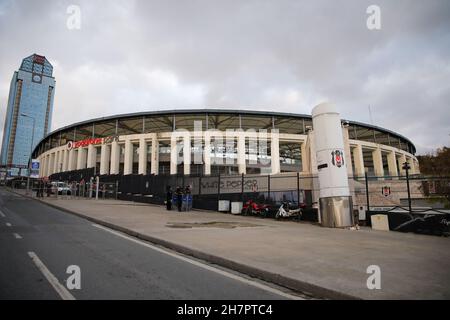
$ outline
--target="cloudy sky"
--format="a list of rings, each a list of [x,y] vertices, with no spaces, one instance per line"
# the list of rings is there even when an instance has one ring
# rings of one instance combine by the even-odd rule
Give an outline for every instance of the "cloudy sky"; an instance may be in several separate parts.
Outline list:
[[[115,1],[111,0],[67,1],[20,1],[0,0],[0,125],[3,126],[11,77],[23,58],[33,53],[45,55],[53,65],[56,83],[53,129],[79,121],[113,114],[143,111],[186,108],[226,108],[310,113],[313,106],[324,100],[335,102],[344,118],[378,125],[398,132],[411,139],[421,154],[450,143],[450,0],[419,0],[397,1],[365,0],[344,1],[256,0]],[[381,30],[367,29],[367,7],[374,4],[381,8]],[[77,5],[81,12],[81,29],[68,29],[67,24],[74,16],[66,11],[70,5]]]

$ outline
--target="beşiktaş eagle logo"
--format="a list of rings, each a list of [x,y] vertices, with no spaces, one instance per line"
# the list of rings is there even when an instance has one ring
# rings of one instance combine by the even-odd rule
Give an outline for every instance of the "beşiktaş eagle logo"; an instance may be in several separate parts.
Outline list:
[[[339,168],[344,165],[344,162],[343,151],[339,150],[335,150],[331,152],[332,157],[331,161],[333,165],[338,167]]]
[[[389,186],[383,186],[382,189],[382,194],[386,197],[387,197],[391,194],[391,190]]]

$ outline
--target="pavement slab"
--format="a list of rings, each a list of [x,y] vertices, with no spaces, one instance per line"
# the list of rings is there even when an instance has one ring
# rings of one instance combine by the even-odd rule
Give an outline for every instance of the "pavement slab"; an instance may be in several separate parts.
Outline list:
[[[450,299],[450,238],[408,233],[377,231],[364,227],[358,230],[324,228],[308,222],[281,221],[199,210],[187,212],[168,211],[162,206],[114,200],[43,198],[43,202],[139,237],[235,270],[320,297],[330,298],[383,299]],[[367,289],[368,276],[367,268],[372,265],[380,266],[381,274],[381,289]]]

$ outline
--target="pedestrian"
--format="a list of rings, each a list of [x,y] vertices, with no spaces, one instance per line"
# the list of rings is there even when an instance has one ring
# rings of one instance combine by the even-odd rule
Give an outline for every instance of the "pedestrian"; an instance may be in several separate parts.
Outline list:
[[[177,206],[179,212],[183,211],[182,210],[182,201],[183,195],[182,188],[178,186],[176,190]]]
[[[45,183],[43,179],[41,179],[39,180],[38,189],[38,197],[43,198],[44,189]]]
[[[191,193],[191,189],[190,185],[187,185],[185,189],[186,199],[186,211],[190,211],[191,209],[192,198]]]
[[[172,199],[173,195],[172,188],[169,186],[167,186],[166,201],[166,208],[169,212],[172,208]]]
[[[46,187],[47,197],[50,197],[51,196],[52,188],[52,184],[49,182],[48,181]]]

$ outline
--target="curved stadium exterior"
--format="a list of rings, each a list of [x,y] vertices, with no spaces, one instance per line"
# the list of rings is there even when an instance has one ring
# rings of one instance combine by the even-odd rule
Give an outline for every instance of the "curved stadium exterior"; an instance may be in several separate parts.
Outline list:
[[[190,175],[243,174],[281,174],[287,172],[298,172],[303,175],[315,175],[317,171],[314,147],[314,133],[311,116],[302,114],[233,110],[198,109],[196,110],[174,110],[116,115],[77,123],[53,131],[40,141],[33,152],[33,157],[40,161],[39,176],[44,177],[54,174],[92,168],[97,175],[127,175],[131,174],[154,175],[179,174]],[[415,147],[410,140],[392,131],[375,126],[352,121],[342,120],[345,151],[345,158],[349,177],[362,177],[367,170],[369,175],[381,177],[405,175],[401,164],[407,161],[411,167],[411,174],[419,174],[419,167],[415,155]],[[210,150],[210,152],[195,152],[200,150]]]

